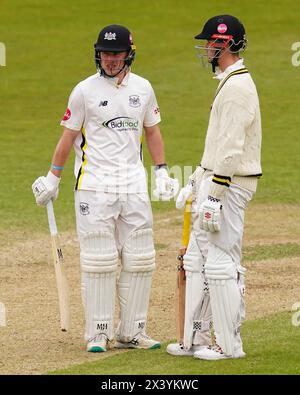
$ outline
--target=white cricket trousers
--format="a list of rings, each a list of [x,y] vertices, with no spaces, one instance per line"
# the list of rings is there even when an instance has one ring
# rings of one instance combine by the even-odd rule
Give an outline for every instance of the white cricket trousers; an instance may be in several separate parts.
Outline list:
[[[153,219],[150,201],[148,193],[134,194],[119,193],[121,194],[93,191],[80,190],[75,192],[75,207],[77,230],[78,236],[88,232],[99,231],[112,231],[115,237],[117,248],[120,252],[131,232],[142,229],[153,228]]]
[[[244,212],[248,204],[253,196],[253,192],[232,183],[221,202],[222,206],[220,224],[220,231],[216,232],[207,232],[201,229],[198,221],[197,208],[207,199],[209,188],[212,178],[212,172],[205,171],[202,178],[201,183],[198,189],[198,193],[192,207],[194,220],[193,221],[193,231],[199,247],[205,257],[207,256],[207,250],[210,242],[211,243],[224,250],[230,255],[238,270],[241,265],[242,247],[242,243],[244,228]]]

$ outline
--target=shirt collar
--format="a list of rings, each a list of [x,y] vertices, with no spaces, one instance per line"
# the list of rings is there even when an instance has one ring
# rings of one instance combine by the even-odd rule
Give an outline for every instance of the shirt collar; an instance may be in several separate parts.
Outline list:
[[[232,72],[244,67],[244,62],[243,58],[241,58],[238,60],[233,64],[229,66],[222,72],[218,69],[217,70],[216,75],[212,78],[220,80],[222,80],[228,75]]]
[[[118,77],[110,78],[103,77],[107,82],[108,83],[118,88],[120,88],[122,86],[127,86],[128,84],[129,77],[130,73],[130,69],[126,74],[121,83],[121,84],[118,85],[117,83],[118,81]]]

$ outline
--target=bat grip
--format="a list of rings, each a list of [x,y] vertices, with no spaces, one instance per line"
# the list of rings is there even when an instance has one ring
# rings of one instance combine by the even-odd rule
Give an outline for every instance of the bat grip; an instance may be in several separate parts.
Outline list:
[[[47,205],[47,212],[49,227],[51,235],[54,236],[58,234],[57,229],[55,217],[54,213],[53,204],[52,200],[51,199]]]

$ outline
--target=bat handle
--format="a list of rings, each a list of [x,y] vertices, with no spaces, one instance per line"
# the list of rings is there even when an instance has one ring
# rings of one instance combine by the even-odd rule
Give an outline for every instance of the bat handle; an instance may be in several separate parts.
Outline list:
[[[47,205],[47,211],[49,227],[51,235],[53,236],[57,235],[58,231],[57,232],[57,227],[54,213],[53,204],[52,200],[51,199]]]

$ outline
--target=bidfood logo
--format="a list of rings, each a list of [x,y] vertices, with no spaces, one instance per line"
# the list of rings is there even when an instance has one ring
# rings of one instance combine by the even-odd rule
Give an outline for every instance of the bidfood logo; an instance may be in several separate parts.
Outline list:
[[[120,132],[138,132],[139,130],[139,121],[128,117],[118,117],[105,122],[104,121],[102,125],[112,130]]]

